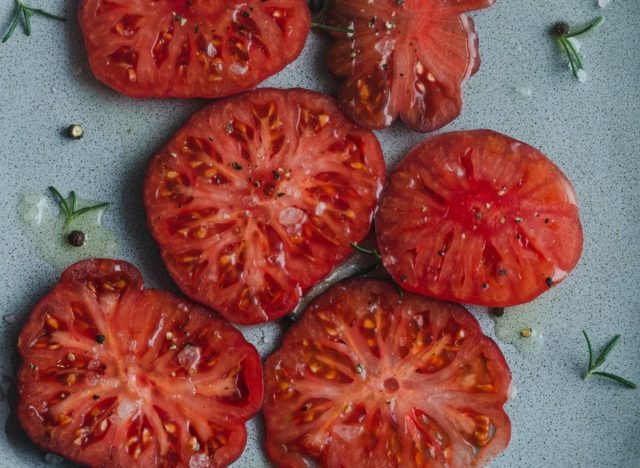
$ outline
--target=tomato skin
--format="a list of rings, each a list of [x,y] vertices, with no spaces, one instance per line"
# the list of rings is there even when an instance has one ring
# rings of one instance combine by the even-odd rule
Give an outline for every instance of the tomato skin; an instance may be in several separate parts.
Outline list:
[[[33,442],[44,450],[60,454],[76,462],[92,467],[163,466],[188,467],[193,459],[205,458],[212,467],[225,467],[239,457],[246,442],[245,422],[259,410],[263,396],[261,363],[255,347],[245,341],[241,333],[206,309],[161,291],[143,289],[142,277],[134,266],[123,261],[99,259],[79,262],[63,272],[60,281],[34,308],[20,335],[18,348],[23,361],[18,377],[18,419]],[[223,391],[227,375],[233,387]],[[232,357],[235,367],[225,367]],[[217,360],[205,363],[200,360],[213,358]],[[224,436],[223,442],[212,439]]]
[[[312,302],[300,321],[287,332],[280,347],[265,362],[265,401],[263,409],[267,430],[265,447],[270,458],[277,466],[303,468],[311,460],[324,467],[372,466],[379,467],[447,466],[454,468],[485,465],[508,446],[512,425],[503,409],[512,377],[507,364],[495,342],[483,335],[476,320],[461,306],[411,294],[400,297],[391,284],[383,281],[355,279],[340,283]]]
[[[79,9],[79,20],[88,54],[90,66],[97,79],[122,94],[136,98],[219,98],[252,89],[266,78],[277,73],[297,58],[303,48],[310,29],[310,14],[305,1],[301,0],[97,0],[82,0]]]
[[[561,170],[537,149],[491,130],[475,130],[442,134],[428,139],[411,150],[392,174],[382,196],[376,219],[377,237],[385,267],[402,287],[413,292],[450,301],[494,307],[507,307],[531,301],[563,280],[578,263],[582,251],[583,239],[575,191]]]
[[[255,324],[282,317],[297,305],[304,293],[354,252],[350,243],[362,241],[369,232],[378,196],[386,176],[385,164],[379,143],[373,133],[357,126],[341,113],[330,97],[300,89],[283,90],[261,89],[215,103],[198,112],[151,160],[145,181],[144,198],[148,222],[169,273],[187,296],[214,309],[234,323]]]
[[[387,128],[399,117],[410,129],[421,132],[434,131],[450,123],[460,114],[463,103],[462,88],[469,78],[478,71],[480,65],[479,42],[473,21],[465,13],[493,5],[494,0],[445,0],[430,2],[419,0],[362,2],[355,0],[337,0],[328,12],[328,22],[333,25],[354,30],[354,34],[331,33],[335,41],[328,54],[327,63],[334,75],[344,78],[338,93],[339,102],[344,112],[361,125],[376,129]]]

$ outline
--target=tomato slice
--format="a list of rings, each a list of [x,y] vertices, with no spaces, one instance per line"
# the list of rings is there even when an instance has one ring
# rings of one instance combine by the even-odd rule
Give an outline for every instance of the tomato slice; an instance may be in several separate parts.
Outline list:
[[[484,465],[508,446],[510,438],[511,423],[503,409],[511,380],[510,370],[497,345],[482,333],[476,320],[462,306],[410,294],[400,297],[390,284],[382,281],[357,279],[340,283],[312,303],[300,321],[286,335],[281,346],[265,363],[265,401],[263,409],[267,428],[266,447],[268,455],[278,466],[307,467],[306,460],[315,460],[328,467],[409,467],[416,466],[462,468]]]
[[[375,2],[358,0],[336,0],[328,16],[329,23],[354,30],[354,34],[334,33],[335,42],[328,55],[328,63],[332,73],[345,78],[339,91],[339,99],[342,109],[359,124],[371,128],[389,127],[398,116],[413,130],[425,132],[436,130],[451,122],[460,114],[462,107],[462,87],[469,77],[477,71],[480,65],[478,36],[475,32],[473,20],[463,13],[493,5],[494,0],[443,0],[435,1],[413,0],[379,0]]]
[[[260,407],[263,394],[260,358],[255,349],[237,330],[205,309],[165,292],[143,289],[142,277],[135,267],[123,261],[109,260],[88,260],[73,265],[66,270],[53,290],[36,305],[20,335],[18,347],[24,363],[18,375],[18,418],[29,436],[38,446],[90,466],[128,467],[132,466],[211,467],[226,466],[241,455],[246,440],[245,421],[253,416]]]
[[[352,253],[350,243],[362,240],[370,229],[373,213],[385,176],[385,166],[380,146],[373,133],[358,127],[344,117],[330,98],[310,91],[264,89],[209,106],[196,114],[153,159],[148,170],[144,196],[151,230],[160,246],[166,266],[181,289],[194,300],[209,305],[233,322],[247,324],[263,322],[283,316],[297,304],[303,294]]]
[[[504,135],[487,130],[445,133],[426,140],[411,151],[394,171],[384,192],[376,222],[378,241],[385,266],[403,288],[426,295],[459,302],[502,307],[528,302],[563,280],[576,265],[581,255],[583,239],[575,192],[561,170],[538,150]]]
[[[81,0],[79,18],[92,70],[98,79],[119,92],[132,97],[207,97],[212,98],[225,96],[252,88],[293,61],[301,52],[310,28],[310,16],[305,0]]]

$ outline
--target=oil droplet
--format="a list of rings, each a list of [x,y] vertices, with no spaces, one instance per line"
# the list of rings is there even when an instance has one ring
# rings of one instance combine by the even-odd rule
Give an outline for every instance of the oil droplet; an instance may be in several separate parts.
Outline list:
[[[50,199],[43,195],[30,193],[23,196],[19,204],[20,217],[27,232],[35,244],[38,252],[44,260],[57,268],[62,269],[78,261],[88,258],[113,258],[117,252],[117,239],[115,234],[105,228],[102,224],[103,209],[88,212],[76,218],[66,228],[64,224],[65,220],[63,215]],[[67,236],[73,230],[79,230],[85,233],[86,237],[85,244],[80,247],[72,247],[67,240]],[[98,203],[77,198],[77,207],[91,206]]]
[[[495,322],[495,332],[497,337],[500,341],[514,345],[522,355],[527,357],[536,355],[542,348],[544,344],[544,332],[547,324],[553,315],[553,309],[550,307],[539,307],[529,304],[529,305],[507,308],[501,316],[491,315]]]

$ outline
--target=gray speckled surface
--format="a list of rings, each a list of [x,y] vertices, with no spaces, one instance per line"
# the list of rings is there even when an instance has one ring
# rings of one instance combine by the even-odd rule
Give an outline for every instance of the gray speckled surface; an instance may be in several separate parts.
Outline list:
[[[640,1],[614,0],[605,11],[598,9],[596,0],[499,0],[493,8],[474,14],[481,42],[482,68],[465,88],[465,108],[461,117],[446,129],[494,128],[542,149],[566,172],[578,192],[585,235],[585,249],[580,265],[564,284],[522,309],[529,313],[552,309],[541,351],[525,358],[512,345],[500,344],[513,371],[518,396],[507,405],[513,425],[513,439],[507,451],[493,463],[493,467],[640,467],[640,391],[627,390],[605,380],[592,379],[585,384],[580,377],[587,355],[580,329],[588,329],[597,348],[616,333],[623,333],[623,340],[606,368],[640,382],[640,242],[640,83],[637,78],[640,67]],[[16,362],[14,351],[18,329],[36,300],[56,281],[59,272],[40,259],[18,220],[17,205],[23,192],[44,192],[52,182],[65,191],[75,189],[85,198],[114,202],[105,217],[106,225],[120,236],[120,256],[135,263],[146,276],[147,285],[173,289],[145,225],[140,194],[143,174],[148,158],[203,101],[134,101],[116,94],[94,80],[87,66],[75,16],[78,0],[31,0],[32,4],[65,14],[71,20],[63,25],[35,17],[33,37],[27,38],[18,32],[0,51],[0,314],[17,313],[18,323],[0,322],[0,466],[44,466],[44,454],[30,446],[11,412],[15,400],[10,386]],[[604,26],[583,41],[589,80],[582,85],[572,78],[548,37],[547,28],[559,18],[582,23],[600,14],[607,16]],[[331,93],[335,85],[323,68],[324,40],[312,34],[302,57],[264,85],[284,87],[301,86]],[[423,137],[398,125],[379,134],[389,162],[393,162]],[[265,464],[255,423],[251,423],[248,447],[236,466],[257,467]],[[248,337],[265,354],[273,345],[278,327],[269,325],[245,330]],[[71,122],[81,123],[86,131],[85,139],[75,142],[61,137],[60,130]],[[0,26],[6,26],[13,0],[0,1]],[[493,336],[493,323],[482,310],[474,310],[485,331]],[[532,88],[532,96],[525,99],[514,90],[518,87]]]

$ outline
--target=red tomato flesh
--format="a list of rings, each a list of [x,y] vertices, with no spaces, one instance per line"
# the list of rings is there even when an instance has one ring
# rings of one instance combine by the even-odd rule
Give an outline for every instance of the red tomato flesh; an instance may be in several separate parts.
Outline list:
[[[212,98],[225,96],[253,88],[263,80],[279,71],[299,55],[303,47],[310,28],[309,8],[303,0],[81,0],[79,18],[91,67],[97,78],[120,93],[133,97],[205,97]]]
[[[353,34],[333,33],[335,41],[328,55],[328,63],[332,73],[345,78],[339,90],[339,99],[342,109],[359,124],[371,128],[389,127],[398,116],[413,130],[426,132],[435,130],[451,122],[460,114],[462,107],[462,86],[480,67],[479,44],[473,21],[463,13],[493,5],[494,0],[406,0],[402,2],[391,0],[364,1],[360,0],[336,0],[329,14],[329,23],[354,30]]]
[[[482,333],[476,321],[462,306],[410,294],[400,297],[388,282],[370,280],[351,280],[339,284],[314,301],[302,318],[286,335],[281,346],[265,363],[265,403],[263,408],[267,430],[266,447],[268,455],[279,466],[307,468],[309,459],[328,467],[412,467],[416,466],[462,468],[485,465],[508,446],[510,438],[511,423],[503,409],[511,380],[509,368],[497,345]]]
[[[503,307],[510,306],[530,301],[564,279],[576,265],[581,255],[583,239],[575,192],[561,170],[537,149],[489,129],[443,134],[426,140],[411,151],[394,171],[384,192],[376,219],[377,236],[385,267],[402,287],[414,292],[457,302]]]
[[[303,294],[352,253],[351,243],[361,241],[369,232],[377,199],[385,178],[385,165],[379,144],[373,133],[358,127],[344,117],[330,98],[310,91],[262,89],[209,106],[196,114],[153,159],[148,170],[144,195],[150,227],[161,249],[166,266],[181,289],[194,300],[210,306],[233,322],[247,324],[263,322],[283,316],[296,306]]]
[[[246,440],[245,421],[253,416],[261,406],[263,391],[260,359],[256,351],[237,330],[205,309],[163,291],[143,290],[143,280],[137,269],[126,262],[113,260],[87,260],[68,267],[54,288],[35,307],[20,335],[18,346],[23,362],[18,378],[18,417],[30,438],[40,447],[86,465],[97,467],[165,466],[169,467],[222,467],[241,456]]]

